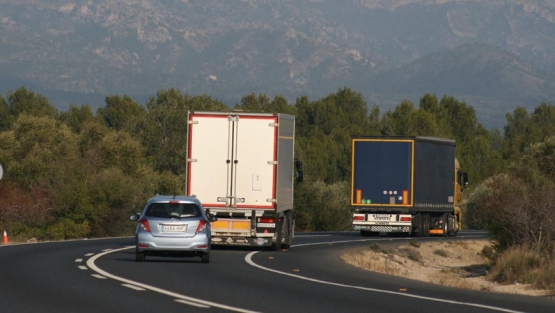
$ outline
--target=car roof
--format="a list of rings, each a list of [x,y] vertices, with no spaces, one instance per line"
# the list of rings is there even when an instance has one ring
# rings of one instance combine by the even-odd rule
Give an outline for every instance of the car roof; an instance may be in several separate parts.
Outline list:
[[[194,196],[173,195],[156,195],[148,200],[149,204],[151,202],[167,202],[173,200],[189,202],[195,203],[199,205],[200,206],[201,205],[199,200]]]

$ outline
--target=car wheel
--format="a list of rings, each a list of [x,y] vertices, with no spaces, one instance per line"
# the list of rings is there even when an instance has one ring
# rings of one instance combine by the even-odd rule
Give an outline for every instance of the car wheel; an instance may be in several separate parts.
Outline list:
[[[136,252],[136,261],[139,262],[144,262],[145,260],[145,253],[143,252]]]
[[[201,262],[204,263],[209,263],[209,253],[203,253],[201,256]]]

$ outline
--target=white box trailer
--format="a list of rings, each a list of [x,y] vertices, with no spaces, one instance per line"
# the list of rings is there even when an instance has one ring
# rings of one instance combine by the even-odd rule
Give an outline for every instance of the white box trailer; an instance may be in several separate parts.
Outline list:
[[[212,244],[221,245],[269,246],[274,249],[287,248],[291,243],[294,235],[293,190],[295,167],[301,164],[294,159],[295,116],[275,113],[211,112],[189,111],[188,116],[188,150],[186,184],[186,195],[194,195],[200,200],[207,211],[217,216],[218,220],[212,223]]]

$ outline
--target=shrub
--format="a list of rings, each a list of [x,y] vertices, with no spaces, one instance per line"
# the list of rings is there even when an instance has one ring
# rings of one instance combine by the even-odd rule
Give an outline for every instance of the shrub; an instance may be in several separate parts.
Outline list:
[[[334,184],[328,185],[321,181],[311,182],[306,181],[295,188],[296,225],[300,230],[309,231],[342,231],[349,230],[352,225],[352,215],[349,205],[349,185],[345,182],[339,182]]]
[[[523,246],[515,246],[507,249],[498,256],[493,263],[490,276],[493,280],[500,283],[507,283],[511,284],[515,282],[524,283],[533,283],[538,276],[540,268],[542,267],[542,258],[537,252]]]
[[[442,257],[447,257],[448,255],[446,251],[442,249],[436,249],[434,252],[434,254],[438,255]]]

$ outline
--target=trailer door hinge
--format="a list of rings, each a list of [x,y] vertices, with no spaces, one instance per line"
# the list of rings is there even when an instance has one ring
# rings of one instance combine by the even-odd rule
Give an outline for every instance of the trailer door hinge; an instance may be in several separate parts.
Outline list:
[[[189,126],[191,124],[198,124],[199,122],[195,120],[189,120],[188,122]]]
[[[269,126],[272,127],[278,127],[279,125],[279,123],[269,123]]]
[[[197,159],[192,158],[188,158],[187,161],[188,162],[197,162]]]
[[[275,203],[276,201],[276,199],[269,198],[265,200],[268,202],[272,202]]]
[[[278,163],[278,161],[268,161],[267,164],[272,165],[277,165]]]

